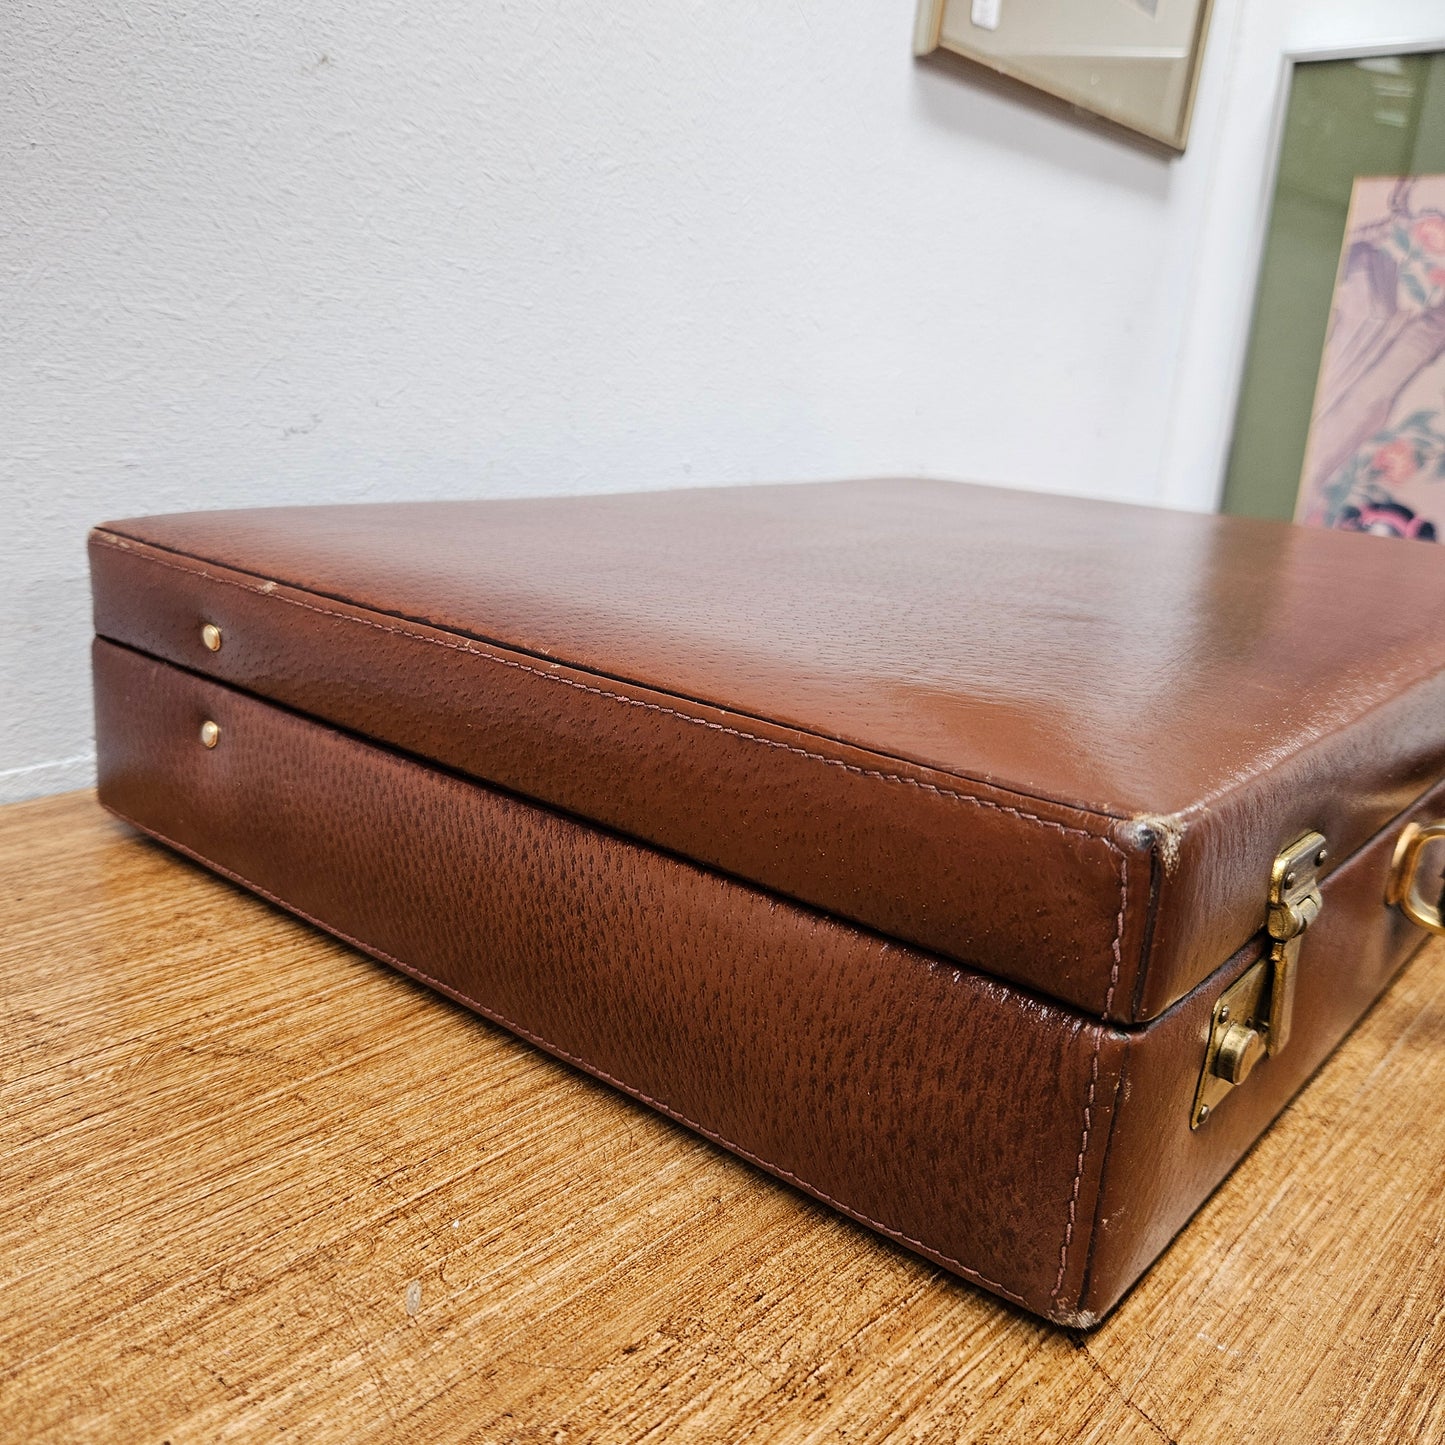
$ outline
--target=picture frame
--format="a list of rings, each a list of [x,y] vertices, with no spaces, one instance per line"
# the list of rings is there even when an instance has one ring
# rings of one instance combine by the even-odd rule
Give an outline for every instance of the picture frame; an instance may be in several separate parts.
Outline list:
[[[913,43],[916,55],[947,57],[1013,87],[1021,87],[1173,154],[1185,151],[1213,0],[919,0]]]
[[[1445,286],[1421,289],[1421,278],[1445,264],[1430,248],[1443,237],[1445,213],[1445,32],[1375,43],[1293,51],[1284,57],[1257,277],[1220,503],[1225,512],[1440,540],[1445,529],[1430,518],[1445,519],[1445,455],[1438,456],[1433,434],[1445,425],[1445,397],[1438,417],[1423,417],[1420,396],[1445,377],[1445,355],[1420,354],[1420,364],[1407,370],[1376,366],[1360,346],[1361,280],[1373,276],[1369,305],[1389,313],[1381,344],[1427,306],[1445,306]],[[1383,225],[1393,207],[1397,224]]]

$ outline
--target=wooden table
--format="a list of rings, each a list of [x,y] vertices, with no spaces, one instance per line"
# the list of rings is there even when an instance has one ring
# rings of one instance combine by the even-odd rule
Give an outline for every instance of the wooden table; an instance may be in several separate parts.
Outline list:
[[[81,794],[0,809],[0,1437],[26,1441],[446,1441],[1445,1441],[1445,948],[1427,949],[1115,1314],[1088,1336],[1052,1329],[958,1282],[357,954],[133,835]]]

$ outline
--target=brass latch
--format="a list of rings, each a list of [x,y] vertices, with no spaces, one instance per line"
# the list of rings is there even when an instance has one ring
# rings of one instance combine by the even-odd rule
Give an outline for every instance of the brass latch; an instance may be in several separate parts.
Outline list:
[[[1304,933],[1318,916],[1322,905],[1318,873],[1328,857],[1325,837],[1312,831],[1280,852],[1271,869],[1266,927],[1271,940],[1270,953],[1238,979],[1217,1001],[1213,1014],[1207,1050],[1193,1106],[1191,1128],[1198,1128],[1231,1089],[1242,1083],[1263,1056],[1276,1054],[1287,1045],[1291,1030],[1298,957]]]

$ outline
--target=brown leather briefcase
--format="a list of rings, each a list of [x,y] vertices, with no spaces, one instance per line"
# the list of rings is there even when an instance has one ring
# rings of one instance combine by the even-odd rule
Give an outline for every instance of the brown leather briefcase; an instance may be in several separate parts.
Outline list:
[[[572,498],[198,513],[107,523],[91,536],[101,801],[133,824],[958,1274],[1055,1321],[1088,1326],[1117,1301],[1364,1011],[1438,918],[1445,782],[1445,552],[1416,543],[922,481],[876,481]]]

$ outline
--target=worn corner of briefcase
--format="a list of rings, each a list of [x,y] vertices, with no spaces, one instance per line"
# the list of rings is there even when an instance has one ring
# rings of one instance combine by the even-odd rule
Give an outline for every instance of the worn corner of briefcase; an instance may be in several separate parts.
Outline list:
[[[1140,813],[1120,824],[1117,832],[1122,842],[1146,850],[1156,850],[1165,874],[1170,876],[1178,865],[1183,841],[1189,826],[1186,818],[1181,814],[1164,815]]]

